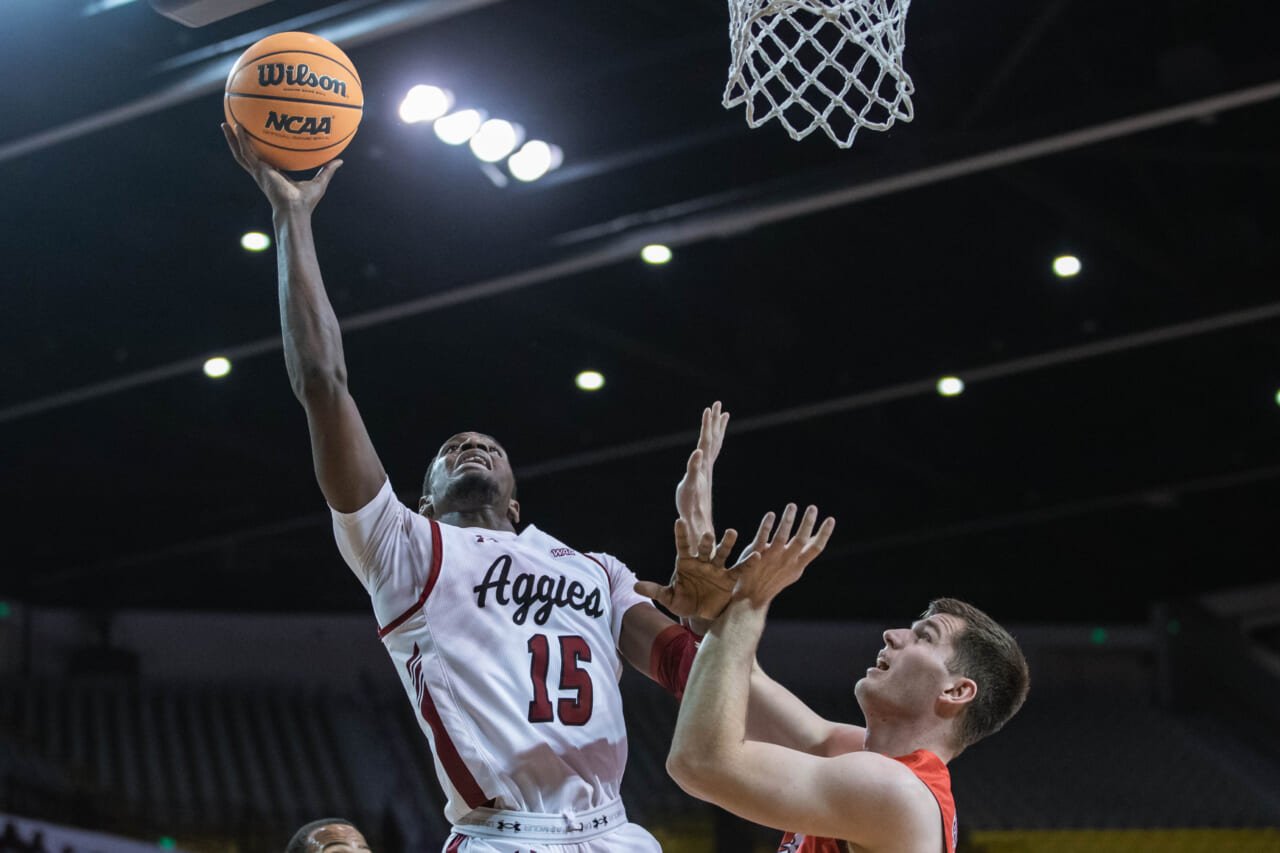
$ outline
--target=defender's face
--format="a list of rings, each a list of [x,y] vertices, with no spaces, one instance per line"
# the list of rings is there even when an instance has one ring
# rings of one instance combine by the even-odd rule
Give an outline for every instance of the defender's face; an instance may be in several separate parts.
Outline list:
[[[307,853],[358,853],[362,851],[370,852],[370,847],[360,831],[353,826],[345,824],[332,824],[320,827],[310,833],[307,840]]]
[[[893,629],[883,632],[885,647],[880,651],[875,663],[856,684],[854,693],[867,715],[916,716],[930,711],[948,684],[952,683],[956,676],[947,669],[947,661],[953,657],[955,650],[952,640],[964,630],[965,620],[950,614],[936,614],[918,621],[908,628]]]
[[[497,489],[498,493],[509,498],[514,489],[514,477],[505,450],[490,436],[475,432],[462,432],[451,437],[442,445],[432,465],[430,481],[432,496],[444,496],[461,481],[471,478],[479,478],[490,481]]]

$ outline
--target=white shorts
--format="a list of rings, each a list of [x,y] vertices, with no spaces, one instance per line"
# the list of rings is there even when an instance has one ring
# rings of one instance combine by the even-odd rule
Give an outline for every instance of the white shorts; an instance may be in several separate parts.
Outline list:
[[[637,824],[625,823],[605,835],[586,841],[568,844],[548,843],[527,840],[466,836],[456,832],[450,835],[443,849],[444,853],[662,853],[662,848],[653,836]]]
[[[661,847],[653,836],[641,827],[627,821],[625,809],[619,799],[582,813],[539,814],[478,807],[459,820],[443,849],[445,853],[662,853]]]

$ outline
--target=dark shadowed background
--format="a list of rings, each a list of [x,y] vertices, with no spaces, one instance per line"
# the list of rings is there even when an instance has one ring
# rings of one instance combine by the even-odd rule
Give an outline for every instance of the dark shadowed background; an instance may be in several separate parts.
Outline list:
[[[268,204],[228,155],[221,133],[221,75],[252,40],[283,28],[337,33],[366,84],[366,116],[315,219],[321,262],[337,313],[360,324],[345,335],[352,389],[398,493],[414,502],[426,462],[450,432],[480,428],[505,442],[518,469],[525,519],[578,547],[614,552],[645,578],[668,572],[674,488],[703,406],[720,398],[735,416],[717,474],[718,521],[745,529],[785,501],[814,502],[840,521],[828,554],[776,606],[782,617],[877,619],[912,615],[934,594],[964,597],[1011,621],[1143,622],[1153,601],[1273,579],[1280,472],[1278,223],[1280,55],[1274,49],[1275,9],[1258,2],[918,2],[909,19],[906,64],[917,86],[916,120],[839,150],[822,134],[795,143],[774,123],[755,130],[719,104],[729,58],[723,0],[274,3],[201,29],[186,29],[140,3],[17,0],[0,28],[0,443],[6,541],[0,595],[46,606],[230,610],[365,610],[365,597],[340,560],[311,470],[305,420],[290,391],[278,345],[274,255],[241,250],[241,233],[271,228]],[[399,100],[414,83],[435,83],[563,148],[565,165],[538,183],[497,187],[470,155],[397,118]],[[668,266],[647,267],[633,251],[654,239],[674,248]],[[222,352],[234,360],[226,379],[206,379],[200,362]],[[1051,259],[1068,251],[1083,261],[1077,278],[1055,278]],[[933,383],[946,373],[968,380],[963,396],[940,398]],[[606,375],[603,391],[579,392],[573,376],[590,367]],[[523,285],[487,295],[468,286],[497,281]]]

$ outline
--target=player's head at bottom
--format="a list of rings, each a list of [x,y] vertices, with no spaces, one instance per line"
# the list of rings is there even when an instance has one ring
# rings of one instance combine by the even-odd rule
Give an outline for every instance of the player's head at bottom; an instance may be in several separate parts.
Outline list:
[[[361,832],[348,820],[341,818],[324,818],[307,823],[297,830],[285,849],[285,853],[358,853],[372,850]]]

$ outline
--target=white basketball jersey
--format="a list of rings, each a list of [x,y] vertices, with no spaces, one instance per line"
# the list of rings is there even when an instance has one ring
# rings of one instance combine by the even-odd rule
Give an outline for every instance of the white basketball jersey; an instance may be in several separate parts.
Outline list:
[[[617,798],[628,752],[618,684],[623,665],[616,646],[625,610],[649,601],[634,592],[635,575],[608,555],[579,553],[531,525],[519,533],[449,526],[427,519],[401,504],[387,482],[376,498],[354,514],[334,513],[335,531],[342,555],[370,592],[383,640],[431,746],[437,775],[448,798],[445,815],[452,822],[479,805],[545,814],[589,810]]]

